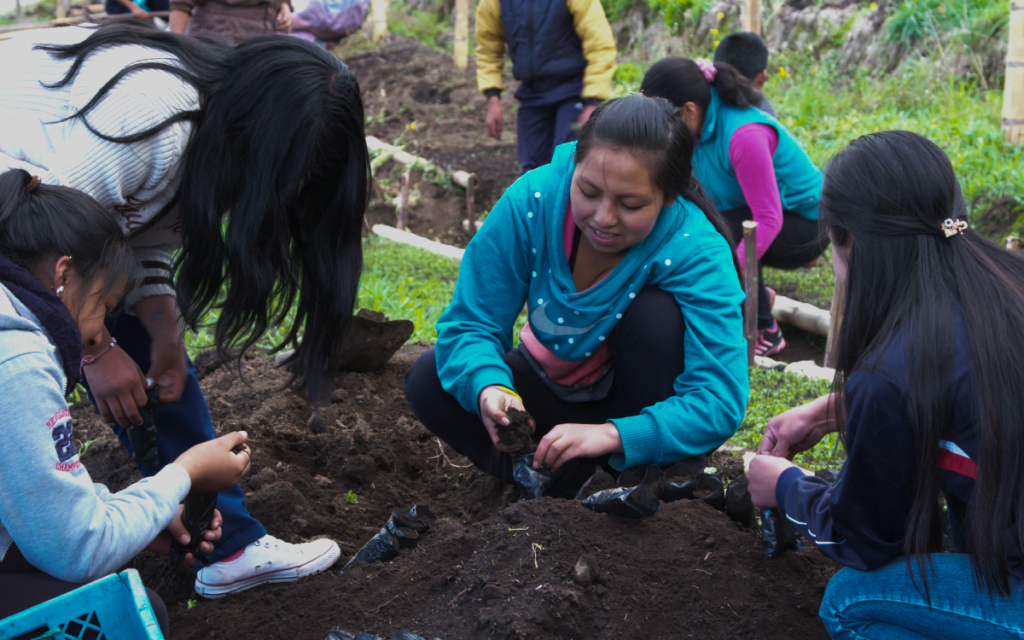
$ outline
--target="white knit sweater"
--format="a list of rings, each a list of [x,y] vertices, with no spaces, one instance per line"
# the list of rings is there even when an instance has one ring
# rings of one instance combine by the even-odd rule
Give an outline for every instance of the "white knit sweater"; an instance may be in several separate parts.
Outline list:
[[[125,67],[136,62],[155,60],[176,62],[172,55],[136,45],[112,47],[90,54],[72,83],[56,90],[41,86],[61,80],[70,66],[70,61],[57,61],[47,52],[32,50],[36,44],[68,44],[81,41],[91,33],[90,28],[72,27],[31,32],[0,43],[0,172],[19,167],[41,177],[42,183],[65,185],[83,191],[120,216],[121,225],[143,266],[142,280],[125,301],[128,310],[143,297],[175,294],[169,271],[173,252],[180,244],[178,211],[170,211],[150,227],[142,229],[168,206],[180,182],[179,169],[192,124],[179,122],[146,141],[127,145],[108,142],[90,132],[80,118],[58,123],[87,104],[104,84]],[[86,117],[93,128],[113,137],[142,132],[178,112],[198,109],[198,91],[175,76],[160,70],[143,70],[125,76]]]

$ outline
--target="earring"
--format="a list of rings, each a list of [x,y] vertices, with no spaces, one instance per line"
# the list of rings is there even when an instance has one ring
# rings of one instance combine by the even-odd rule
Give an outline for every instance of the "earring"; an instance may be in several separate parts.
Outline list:
[[[62,285],[56,289],[55,293],[58,298],[62,298],[62,296],[64,292],[65,287]]]

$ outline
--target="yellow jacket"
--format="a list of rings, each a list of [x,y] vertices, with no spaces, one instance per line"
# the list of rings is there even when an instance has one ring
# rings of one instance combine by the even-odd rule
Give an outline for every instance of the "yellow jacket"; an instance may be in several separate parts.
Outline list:
[[[616,48],[611,29],[599,0],[565,0],[567,8],[572,15],[575,30],[582,43],[582,52],[586,61],[581,99],[609,100],[612,92],[612,80],[615,68]],[[480,0],[476,15],[477,61],[478,69],[477,74],[479,90],[483,93],[491,89],[504,90],[503,72],[506,49],[505,31],[502,20],[500,0]]]

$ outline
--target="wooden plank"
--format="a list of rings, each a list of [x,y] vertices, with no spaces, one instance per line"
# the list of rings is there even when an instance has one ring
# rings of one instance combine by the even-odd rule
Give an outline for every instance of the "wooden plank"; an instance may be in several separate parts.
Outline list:
[[[758,337],[757,321],[758,311],[758,275],[756,249],[757,228],[758,223],[751,221],[743,221],[744,258],[745,266],[743,282],[746,297],[744,315],[744,336],[748,343],[748,366],[755,366],[755,350]]]
[[[1024,0],[1011,0],[1011,7],[1008,31],[1008,43],[1002,116],[1002,124],[1006,139],[1011,144],[1024,143]]]
[[[379,44],[387,34],[387,0],[372,0],[372,13],[373,17],[372,28],[372,41]]]
[[[470,5],[469,0],[456,0],[455,5],[455,28],[454,51],[454,62],[457,69],[463,71],[468,67],[468,45],[469,19]]]
[[[741,15],[741,28],[743,31],[752,32],[760,35],[761,31],[761,9],[760,0],[743,0]]]

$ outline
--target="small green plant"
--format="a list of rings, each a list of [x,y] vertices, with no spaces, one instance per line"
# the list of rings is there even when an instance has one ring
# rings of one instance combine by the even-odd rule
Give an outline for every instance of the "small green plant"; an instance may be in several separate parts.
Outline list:
[[[85,456],[91,447],[96,441],[95,439],[91,439],[81,444],[78,448],[79,456],[81,458]]]
[[[193,598],[194,599],[189,599],[187,602],[187,609],[189,610],[193,609],[196,605],[197,604],[197,600]]]
[[[358,496],[351,490],[346,493],[345,497],[347,504],[358,504],[359,500]]]

